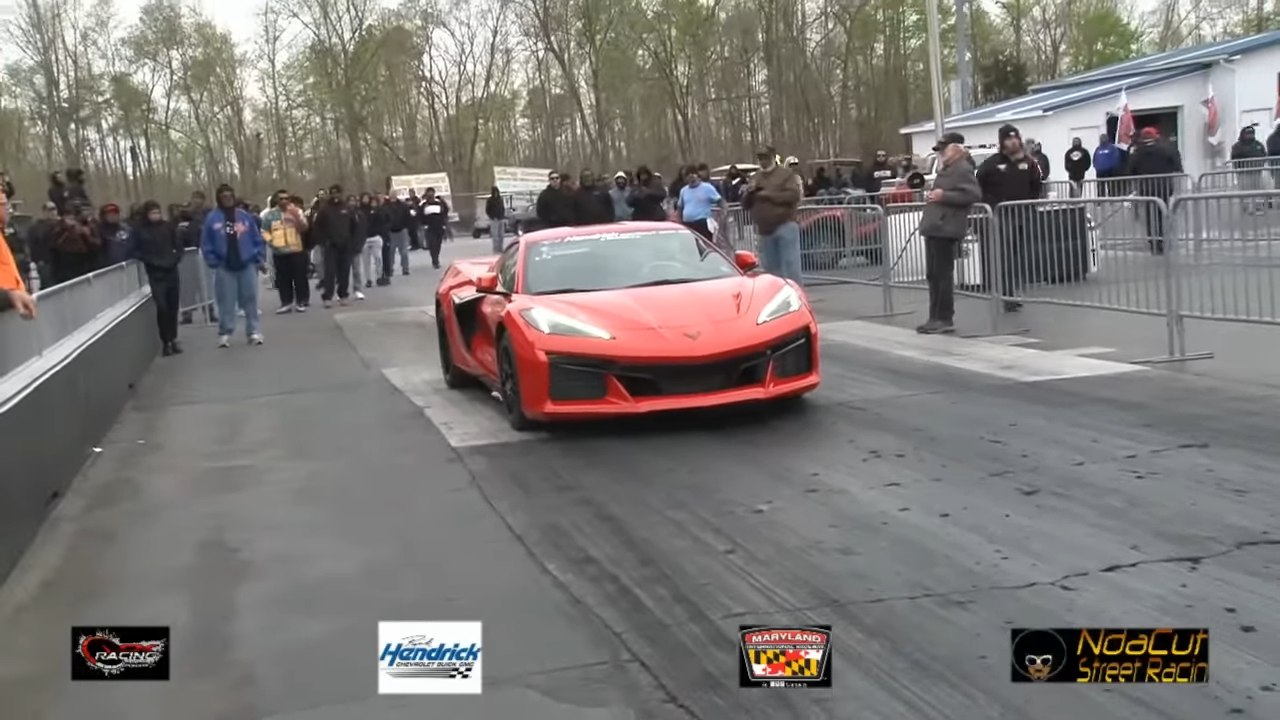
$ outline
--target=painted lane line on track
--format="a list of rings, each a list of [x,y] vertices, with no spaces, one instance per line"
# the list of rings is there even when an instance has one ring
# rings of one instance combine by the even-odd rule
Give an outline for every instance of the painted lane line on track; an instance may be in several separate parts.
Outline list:
[[[1118,352],[1113,348],[1094,346],[1082,347],[1048,351],[1055,354],[1077,356],[1077,357],[1103,355]]]
[[[1021,335],[995,335],[983,337],[973,338],[970,339],[980,340],[990,344],[1008,346],[1016,346],[1036,344],[1041,342],[1041,340]]]
[[[482,389],[451,389],[446,386],[437,368],[430,366],[387,368],[381,371],[393,385],[409,398],[442,433],[451,446],[458,448],[534,440],[545,436],[541,432],[517,432],[509,426],[499,404]]]
[[[921,335],[912,330],[863,321],[845,321],[820,325],[822,342],[837,342],[1003,378],[1017,382],[1034,382],[1144,371],[1141,366],[1119,362],[989,343],[985,341],[938,335]]]

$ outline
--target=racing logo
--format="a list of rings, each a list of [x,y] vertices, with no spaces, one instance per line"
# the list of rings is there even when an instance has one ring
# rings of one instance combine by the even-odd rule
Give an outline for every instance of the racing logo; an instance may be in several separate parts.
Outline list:
[[[1068,648],[1062,637],[1054,631],[1045,629],[1025,630],[1011,641],[1011,655],[1015,681],[1019,681],[1018,674],[1026,679],[1020,681],[1044,682],[1058,674],[1065,666],[1068,655]]]
[[[816,625],[806,627],[740,626],[740,651],[743,656],[739,684],[743,687],[831,687],[831,625]]]
[[[379,626],[379,694],[477,694],[481,692],[481,660],[482,650],[481,623],[442,622],[411,623],[381,622]]]
[[[169,627],[120,627],[113,630],[77,627],[72,629],[72,680],[169,680]]]

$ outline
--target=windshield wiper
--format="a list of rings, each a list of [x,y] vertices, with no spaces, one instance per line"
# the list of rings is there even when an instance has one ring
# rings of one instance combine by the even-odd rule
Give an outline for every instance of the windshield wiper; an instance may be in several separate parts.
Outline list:
[[[532,295],[542,295],[565,294],[591,292],[596,292],[600,290],[599,288],[553,288],[555,289],[544,290],[532,293]]]
[[[703,281],[706,278],[670,278],[645,282],[641,283],[623,286],[623,289],[650,287],[668,285],[684,284]]]

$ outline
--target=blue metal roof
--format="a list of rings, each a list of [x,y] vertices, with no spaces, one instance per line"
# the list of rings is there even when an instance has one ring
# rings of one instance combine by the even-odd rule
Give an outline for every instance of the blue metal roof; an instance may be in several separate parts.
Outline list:
[[[1280,30],[1257,35],[1164,52],[1099,68],[1075,76],[1042,83],[1029,88],[1030,94],[950,116],[943,121],[948,129],[1044,115],[1098,100],[1113,94],[1118,98],[1121,89],[1133,90],[1173,80],[1202,71],[1216,61],[1280,44]],[[933,130],[934,123],[930,121],[901,128],[900,133],[907,134]]]
[[[1096,79],[1092,82],[1038,92],[975,109],[948,117],[944,121],[944,127],[948,129],[1041,116],[1112,96],[1118,101],[1121,90],[1133,90],[1175,80],[1205,70],[1200,66],[1194,65],[1138,75],[1127,75],[1117,78]],[[906,134],[933,130],[934,123],[930,121],[902,128],[900,132]]]
[[[1028,88],[1032,93],[1086,83],[1095,82],[1101,79],[1135,75],[1193,65],[1201,66],[1227,58],[1280,44],[1280,30],[1247,37],[1222,41],[1164,52],[1099,68],[1074,76],[1042,83]]]

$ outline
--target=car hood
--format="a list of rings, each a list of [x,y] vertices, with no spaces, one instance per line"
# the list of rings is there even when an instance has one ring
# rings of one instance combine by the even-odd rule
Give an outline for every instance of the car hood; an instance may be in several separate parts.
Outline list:
[[[736,321],[759,313],[757,306],[768,302],[784,286],[784,281],[772,275],[742,276],[684,284],[536,297],[534,304],[611,331],[650,329],[676,329],[696,326],[700,327]]]

